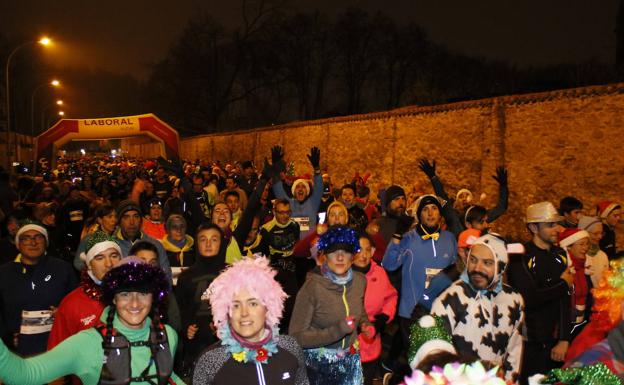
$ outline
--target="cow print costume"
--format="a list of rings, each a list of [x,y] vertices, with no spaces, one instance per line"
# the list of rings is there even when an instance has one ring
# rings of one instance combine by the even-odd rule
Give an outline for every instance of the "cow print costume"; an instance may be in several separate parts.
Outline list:
[[[489,234],[478,239],[475,244],[480,243],[488,246],[495,256],[497,268],[490,290],[477,290],[470,283],[466,272],[434,301],[431,313],[442,318],[448,331],[452,335],[453,343],[459,354],[470,359],[488,361],[501,367],[505,372],[506,379],[515,382],[520,373],[523,347],[521,328],[524,318],[524,302],[522,296],[511,287],[502,283],[502,277],[507,261],[507,251],[503,240],[493,235]]]

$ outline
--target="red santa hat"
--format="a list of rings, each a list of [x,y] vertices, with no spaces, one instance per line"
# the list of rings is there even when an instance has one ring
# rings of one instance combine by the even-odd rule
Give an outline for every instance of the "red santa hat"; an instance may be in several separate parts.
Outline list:
[[[567,247],[584,238],[589,238],[589,234],[587,231],[576,228],[568,228],[559,234],[559,245],[563,248],[567,248]]]
[[[597,216],[598,216],[602,219],[603,219],[607,218],[610,213],[616,209],[621,208],[620,204],[616,203],[612,201],[602,201],[597,204]]]

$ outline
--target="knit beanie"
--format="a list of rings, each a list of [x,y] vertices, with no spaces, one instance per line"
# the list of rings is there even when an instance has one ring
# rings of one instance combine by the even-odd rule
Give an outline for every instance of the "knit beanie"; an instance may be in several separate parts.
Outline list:
[[[168,218],[165,224],[165,229],[168,231],[173,228],[182,229],[182,228],[186,229],[187,227],[187,223],[185,219],[182,215],[177,214],[173,214],[168,217]]]
[[[559,243],[560,247],[565,248],[584,238],[589,238],[589,234],[587,231],[576,228],[568,228],[559,234]]]
[[[30,221],[26,221],[19,229],[16,234],[14,239],[15,245],[19,245],[19,239],[20,235],[29,230],[34,230],[38,232],[44,236],[46,241],[46,245],[50,244],[47,231],[43,225],[37,222]]]
[[[577,227],[578,228],[582,230],[588,230],[595,224],[602,224],[601,220],[599,218],[591,216],[582,216],[579,220]]]
[[[405,192],[403,188],[397,185],[392,185],[386,189],[385,196],[384,206],[387,207],[394,199],[402,196],[406,196]]]
[[[425,315],[417,322],[412,325],[410,329],[408,357],[408,363],[412,369],[416,368],[425,357],[434,352],[439,351],[444,351],[456,354],[456,350],[452,344],[452,338],[443,326],[443,321],[439,316]]]
[[[118,219],[122,219],[121,218],[126,212],[131,211],[137,211],[140,215],[142,211],[140,207],[135,201],[128,199],[120,202],[117,207],[117,215]]]
[[[437,206],[439,211],[441,212],[442,208],[441,204],[439,200],[436,196],[429,194],[428,194],[419,198],[417,207],[416,212],[416,217],[420,222],[420,217],[421,213],[425,206],[430,205],[428,204],[433,204]]]

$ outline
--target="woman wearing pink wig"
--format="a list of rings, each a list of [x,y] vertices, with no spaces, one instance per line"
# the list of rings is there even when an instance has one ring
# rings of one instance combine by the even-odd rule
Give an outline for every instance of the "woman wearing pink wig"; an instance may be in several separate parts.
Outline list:
[[[218,337],[222,340],[208,349],[197,359],[193,375],[193,384],[229,385],[233,383],[244,384],[277,384],[308,385],[303,352],[293,337],[280,335],[278,326],[283,312],[286,295],[279,284],[274,279],[276,272],[270,268],[268,260],[264,258],[251,259],[247,258],[233,264],[225,270],[212,282],[202,298],[209,300]]]

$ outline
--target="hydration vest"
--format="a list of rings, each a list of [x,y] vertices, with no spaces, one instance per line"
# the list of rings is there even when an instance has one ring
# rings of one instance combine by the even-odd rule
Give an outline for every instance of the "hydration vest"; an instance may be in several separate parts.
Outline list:
[[[107,329],[105,323],[99,322],[94,326],[103,339],[102,345],[104,352],[104,358],[102,368],[98,385],[128,385],[135,382],[147,382],[153,385],[157,385],[176,384],[170,379],[173,369],[173,359],[169,347],[167,335],[164,326],[159,329],[150,328],[149,339],[145,341],[129,342],[125,336],[113,329],[111,339],[107,335]],[[132,377],[131,368],[131,346],[146,346],[150,348],[151,354],[151,358],[144,370],[138,377]],[[155,364],[156,370],[156,374],[148,374],[152,364]]]

